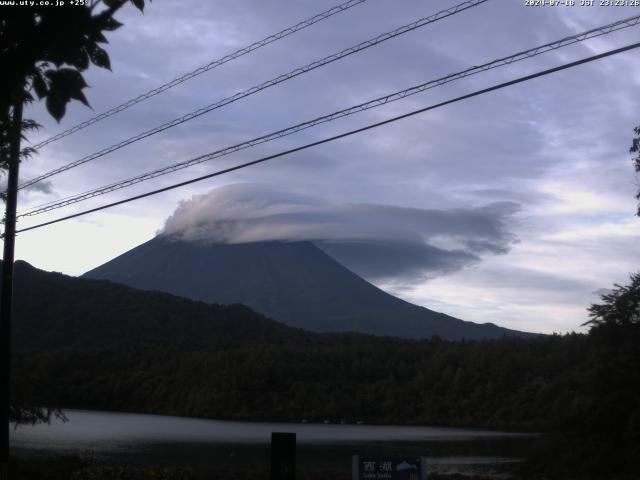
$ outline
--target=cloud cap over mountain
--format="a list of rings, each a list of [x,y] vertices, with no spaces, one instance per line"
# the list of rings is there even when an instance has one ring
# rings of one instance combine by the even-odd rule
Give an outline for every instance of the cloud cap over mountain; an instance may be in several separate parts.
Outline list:
[[[402,285],[456,271],[479,262],[486,255],[506,254],[518,240],[509,228],[521,206],[514,202],[497,202],[473,208],[439,209],[398,207],[391,205],[357,203],[333,204],[321,198],[282,191],[258,184],[235,184],[226,186],[181,202],[176,210],[166,221],[161,234],[193,242],[233,244],[267,241],[312,241],[350,269],[370,280],[390,282]]]

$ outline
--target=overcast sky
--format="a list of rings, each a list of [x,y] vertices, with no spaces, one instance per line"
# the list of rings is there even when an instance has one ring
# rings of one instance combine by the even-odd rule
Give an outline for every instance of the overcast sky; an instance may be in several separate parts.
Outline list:
[[[193,234],[233,242],[266,239],[313,240],[374,283],[410,301],[466,320],[495,323],[510,328],[546,332],[579,330],[589,304],[598,300],[597,291],[625,281],[640,264],[640,219],[634,216],[637,181],[628,151],[639,109],[640,52],[633,51],[465,101],[248,169],[18,236],[16,256],[44,269],[78,275],[147,240],[166,227],[206,225]],[[523,0],[491,1],[291,80],[51,179],[20,195],[20,210],[218,149],[385,94],[639,13],[634,7],[526,7]],[[129,5],[117,17],[126,25],[108,36],[113,72],[92,68],[86,74],[92,111],[79,104],[72,105],[59,126],[46,115],[41,105],[33,105],[26,113],[44,126],[32,141],[39,141],[160,84],[339,3],[335,0],[222,0],[214,2],[165,0],[151,3],[143,15]],[[50,145],[21,167],[24,180],[369,38],[456,4],[450,1],[368,0],[359,6],[209,72],[96,125]],[[638,26],[443,86],[419,95],[77,205],[19,222],[22,227],[153,189],[403,113],[506,80],[637,41]]]

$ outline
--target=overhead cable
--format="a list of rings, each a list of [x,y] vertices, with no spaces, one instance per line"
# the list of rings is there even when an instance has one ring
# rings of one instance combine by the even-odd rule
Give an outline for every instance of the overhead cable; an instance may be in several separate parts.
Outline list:
[[[396,37],[433,23],[463,11],[477,6],[490,0],[467,0],[455,6],[449,8],[377,36],[373,38],[293,70],[245,90],[206,106],[125,140],[67,164],[20,184],[18,189],[23,189],[50,177],[106,155],[138,141],[169,129],[249,96],[336,61]]]
[[[356,129],[271,155],[191,179],[138,195],[66,216],[46,222],[21,229],[15,233],[20,233],[29,231],[110,208],[198,182],[265,162],[277,158],[360,133],[451,104],[534,79],[627,51],[640,47],[640,42],[568,63],[483,89],[442,102],[416,110]]]
[[[640,23],[639,15],[571,36],[477,66],[433,80],[362,103],[246,141],[212,152],[120,181],[108,185],[43,204],[17,216],[20,217],[32,216],[63,207],[134,185],[138,183],[218,158],[264,143],[308,129],[312,127],[405,98],[459,79],[463,78],[539,55],[569,45],[636,25]]]
[[[173,87],[183,83],[195,77],[254,51],[306,28],[312,25],[367,1],[368,0],[349,0],[341,4],[333,7],[261,40],[244,47],[211,62],[140,95],[53,136],[31,147],[37,149],[74,133],[125,110],[136,104],[140,103]]]

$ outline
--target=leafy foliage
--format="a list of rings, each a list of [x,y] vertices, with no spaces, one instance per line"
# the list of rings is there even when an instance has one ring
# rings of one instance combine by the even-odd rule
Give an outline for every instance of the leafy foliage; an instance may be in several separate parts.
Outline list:
[[[11,129],[11,126],[0,117],[0,172],[8,166],[9,152],[9,146],[10,142],[9,137]],[[23,118],[21,126],[21,140],[26,140],[26,132],[39,129],[41,126],[35,121]],[[21,149],[19,157],[21,161],[32,156],[37,152],[31,147],[26,147]],[[6,201],[6,191],[3,191],[0,195],[0,201]]]
[[[23,403],[20,407],[12,406],[10,408],[10,415],[11,421],[15,424],[34,424],[44,422],[48,423],[53,416],[66,421],[66,418],[60,409],[50,408],[42,408],[38,406],[25,406]]]
[[[634,132],[637,136],[632,140],[632,144],[630,148],[630,153],[636,154],[633,160],[635,171],[640,174],[640,126],[634,127]],[[636,194],[636,198],[639,202],[638,206],[637,215],[640,216],[640,188]]]
[[[9,466],[9,472],[11,480],[195,480],[212,478],[211,476],[197,475],[191,468],[167,467],[152,467],[112,466],[94,465],[92,459],[92,451],[88,450],[83,458],[79,456],[56,456],[48,458],[25,458],[21,457],[12,459]],[[243,477],[236,476],[225,478],[215,476],[219,480],[243,480]]]
[[[594,304],[588,309],[591,320],[585,323],[594,326],[606,324],[626,325],[635,324],[640,324],[640,272],[630,275],[631,283],[627,286],[615,284],[615,288],[611,292],[601,295],[602,304]]]
[[[26,132],[40,127],[34,120],[23,120],[21,114],[17,116],[18,107],[34,100],[34,92],[38,99],[45,99],[48,112],[58,121],[64,116],[67,104],[73,99],[89,105],[83,91],[87,86],[82,74],[92,63],[103,68],[110,68],[108,53],[98,45],[108,42],[103,32],[115,30],[122,25],[112,17],[129,0],[104,0],[105,9],[95,13],[99,1],[63,8],[56,7],[46,2],[36,2],[32,5],[3,5],[0,27],[0,170],[8,169],[11,162],[11,144],[19,146]],[[52,414],[61,415],[59,411],[31,406],[11,405],[10,416],[16,422],[32,423],[49,420]],[[28,147],[20,150],[19,161],[36,153]],[[144,7],[144,0],[130,0],[141,12]],[[20,122],[20,138],[17,138],[15,122]]]
[[[101,467],[87,467],[76,472],[71,476],[71,480],[196,480],[194,473],[189,468],[164,468],[158,467],[152,468],[103,466]]]
[[[3,15],[0,19],[0,135],[0,168],[7,168],[12,105],[19,103],[24,104],[37,99],[45,99],[48,111],[58,122],[64,116],[67,104],[72,100],[77,100],[88,106],[88,101],[83,91],[87,86],[82,74],[92,64],[102,68],[110,69],[109,54],[99,45],[108,43],[104,33],[123,26],[113,16],[128,0],[104,0],[105,8],[96,13],[99,1],[64,8],[42,5],[38,1],[32,6],[3,6]],[[130,0],[141,12],[144,7],[144,0]]]
[[[555,403],[558,393],[576,384],[573,378],[581,364],[575,360],[565,368],[553,370],[553,361],[566,355],[561,349],[578,349],[584,339],[498,340],[471,342],[414,341],[345,335],[319,336],[315,341],[304,343],[293,341],[249,341],[214,339],[206,346],[173,345],[157,343],[61,348],[16,356],[17,379],[29,372],[29,385],[40,385],[31,393],[44,404],[80,408],[132,411],[213,418],[294,421],[333,421],[470,426],[516,429],[551,429],[549,421],[553,412],[560,413],[566,406],[561,402]],[[17,383],[16,394],[32,387]]]

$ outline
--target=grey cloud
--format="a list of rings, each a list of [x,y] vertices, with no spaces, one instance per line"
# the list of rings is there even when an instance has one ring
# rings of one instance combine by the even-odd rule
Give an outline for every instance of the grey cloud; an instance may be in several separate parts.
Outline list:
[[[45,181],[41,181],[37,183],[30,185],[24,189],[25,191],[42,193],[43,194],[49,194],[54,193],[53,185],[51,181]]]
[[[400,288],[404,285],[411,285],[438,276],[450,273],[481,261],[480,257],[472,253],[462,250],[448,250],[432,246],[427,243],[409,242],[358,241],[348,242],[323,241],[315,243],[331,256],[352,270],[365,278],[393,284],[394,288]]]
[[[593,285],[586,279],[579,278],[562,272],[552,272],[543,271],[533,268],[510,265],[490,268],[490,275],[482,279],[482,284],[490,287],[509,288],[522,291],[522,297],[509,299],[514,303],[530,301],[524,298],[534,292],[543,292],[548,297],[555,295],[568,301],[573,296],[583,297],[584,293],[593,290]]]
[[[488,3],[479,8],[465,12],[391,41],[234,104],[111,155],[109,162],[95,162],[92,167],[93,176],[70,181],[67,190],[87,181],[96,186],[223,147],[398,89],[449,73],[572,33],[557,14],[544,9],[534,12]],[[271,182],[283,176],[308,185],[322,177],[330,189],[350,178],[362,178],[356,189],[362,198],[372,194],[379,182],[394,196],[395,175],[402,175],[410,188],[428,181],[436,189],[456,185],[532,177],[558,159],[530,158],[540,150],[544,137],[529,124],[537,108],[524,105],[520,97],[503,96],[443,109],[402,125],[402,132],[386,129],[348,144],[344,149],[327,145],[321,150],[330,163],[295,156],[275,162],[261,172],[261,178]],[[96,113],[171,78],[302,19],[329,5],[289,4],[284,9],[278,0],[259,2],[231,1],[154,4],[142,17],[133,7],[122,11],[123,28],[112,35],[110,47],[115,75],[95,69],[89,70],[90,99]],[[51,147],[54,159],[66,162],[195,109],[315,59],[444,8],[425,4],[389,5],[384,2],[369,2],[363,5],[187,83],[121,115],[101,123],[101,127],[59,142],[64,148]],[[473,89],[465,81],[393,105],[401,112]],[[328,125],[291,138],[291,147],[336,132]],[[379,118],[375,110],[338,123],[340,131]],[[66,127],[85,119],[90,112],[76,104],[63,121]],[[261,148],[246,153],[249,159],[279,150]],[[371,140],[383,137],[390,147],[385,150]],[[245,171],[239,179],[254,181],[253,170]],[[511,78],[512,68],[494,72]],[[538,59],[512,66],[527,65],[543,61]],[[480,75],[477,81],[484,85],[487,79]],[[396,173],[396,163],[401,163],[402,170]],[[144,52],[135,46],[145,44]],[[496,35],[485,36],[488,29]]]
[[[413,282],[456,271],[466,266],[480,262],[482,255],[506,254],[517,239],[509,230],[509,220],[519,209],[519,205],[512,202],[499,202],[477,208],[444,210],[440,209],[412,208],[375,204],[332,204],[320,198],[275,190],[257,184],[235,184],[219,188],[206,195],[197,195],[181,203],[172,216],[168,218],[161,233],[189,241],[209,243],[247,243],[259,241],[312,241],[349,268],[368,279],[391,281],[398,283]]]
[[[528,204],[539,203],[545,201],[547,202],[553,200],[552,196],[529,188],[528,190],[521,184],[512,190],[504,188],[486,188],[467,190],[460,192],[467,196],[484,199],[486,201],[498,199],[512,201],[522,204]]]

